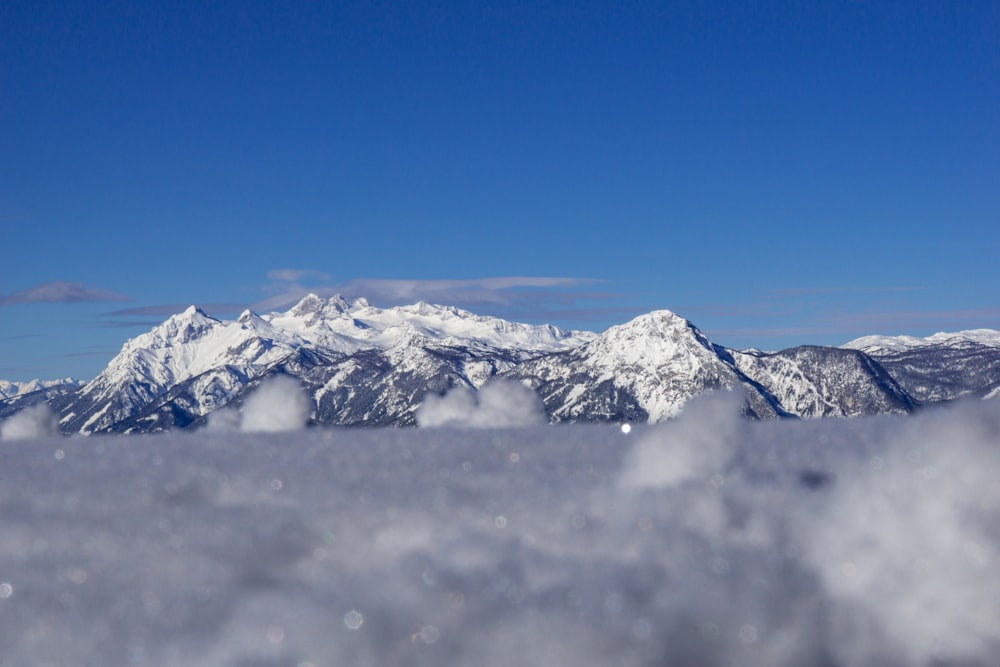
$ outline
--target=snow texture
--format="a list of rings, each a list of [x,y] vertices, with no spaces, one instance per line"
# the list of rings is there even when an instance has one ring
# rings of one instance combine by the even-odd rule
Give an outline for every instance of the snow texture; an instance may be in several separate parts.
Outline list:
[[[453,388],[442,396],[428,395],[416,413],[418,424],[423,427],[460,426],[474,428],[500,428],[544,424],[547,420],[541,400],[531,388],[513,380],[498,379],[490,382],[476,392],[462,387]]]
[[[909,350],[940,345],[957,345],[970,342],[990,347],[1000,347],[1000,331],[989,329],[976,329],[956,332],[940,332],[924,338],[906,335],[892,336],[872,335],[860,337],[842,345],[843,348],[856,349],[876,356],[904,352]]]
[[[58,430],[57,417],[47,404],[42,403],[30,406],[21,410],[1,423],[0,424],[0,440],[8,440],[31,439],[56,434]]]
[[[311,410],[311,403],[296,379],[286,376],[275,376],[264,381],[244,404],[240,421],[240,429],[244,432],[252,433],[257,432],[268,433],[290,431],[303,428],[307,423]]]
[[[1000,663],[1000,420],[1000,403],[980,400],[904,416],[753,423],[735,416],[740,402],[724,395],[692,400],[678,418],[658,425],[552,425],[499,429],[373,429],[315,428],[279,434],[188,432],[143,436],[54,437],[1,443],[0,663],[14,665],[369,666],[396,665],[844,666],[992,666]]]
[[[48,389],[64,387],[81,387],[84,383],[71,378],[57,380],[39,380],[37,379],[26,382],[14,382],[6,380],[0,380],[0,400],[13,398]]]

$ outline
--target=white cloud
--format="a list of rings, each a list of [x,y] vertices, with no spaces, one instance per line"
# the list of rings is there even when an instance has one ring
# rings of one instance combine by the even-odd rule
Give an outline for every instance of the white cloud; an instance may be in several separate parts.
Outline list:
[[[225,407],[213,411],[207,415],[207,419],[206,430],[211,433],[228,433],[240,430],[242,415],[238,410],[230,407]]]
[[[7,306],[34,303],[66,303],[116,301],[126,301],[130,299],[127,295],[86,285],[80,283],[57,281],[40,285],[7,295],[0,295],[0,306]]]
[[[546,421],[541,400],[531,388],[512,380],[497,379],[489,382],[476,392],[463,387],[456,387],[442,396],[429,394],[416,412],[417,423],[422,427],[456,426],[478,428],[498,428],[539,424]]]
[[[332,277],[325,272],[308,269],[287,269],[268,270],[267,277],[272,280],[283,282],[296,283],[306,281],[329,281]]]
[[[604,295],[578,294],[577,289],[603,281],[587,278],[531,276],[490,277],[460,280],[357,279],[337,284],[325,283],[324,274],[305,270],[285,270],[269,271],[268,276],[276,282],[264,288],[271,295],[254,305],[255,310],[263,312],[289,307],[311,292],[326,298],[338,294],[350,299],[364,297],[373,303],[385,306],[407,304],[422,301],[458,306],[535,304],[539,302],[556,303],[571,303],[581,298],[587,299],[604,298]]]
[[[249,397],[243,405],[239,429],[245,432],[278,432],[296,430],[304,427],[307,423],[312,407],[311,403],[296,380],[287,376],[277,376],[265,380]],[[225,428],[226,424],[224,419],[222,424],[211,424],[219,428]]]
[[[22,409],[4,421],[0,423],[0,440],[18,440],[39,438],[57,433],[58,427],[56,416],[47,404],[42,403]]]
[[[484,303],[509,304],[519,299],[516,290],[529,289],[553,290],[558,289],[570,289],[599,282],[593,279],[564,277],[508,276],[458,280],[417,280],[357,279],[340,287],[345,296],[364,296],[374,301],[383,301],[391,303],[408,303],[421,300],[439,303]]]
[[[741,415],[743,401],[739,393],[729,391],[704,394],[689,401],[679,416],[652,429],[637,443],[625,465],[621,480],[625,486],[634,488],[671,486],[689,481],[709,482],[713,476],[722,474],[735,451],[733,436],[744,419]]]

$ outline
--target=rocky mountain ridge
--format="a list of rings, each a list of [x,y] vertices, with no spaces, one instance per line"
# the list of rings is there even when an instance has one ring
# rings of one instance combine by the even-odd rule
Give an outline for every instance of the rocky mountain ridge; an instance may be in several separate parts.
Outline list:
[[[217,320],[194,306],[127,342],[99,376],[87,384],[32,396],[49,404],[58,415],[61,430],[68,433],[146,432],[200,425],[218,408],[239,407],[265,378],[284,374],[296,378],[312,401],[314,422],[345,425],[412,425],[423,397],[461,387],[476,390],[497,376],[516,379],[536,390],[551,421],[660,421],[676,415],[690,398],[719,388],[742,391],[746,414],[760,418],[850,416],[910,412],[921,404],[968,395],[986,396],[1000,388],[1000,333],[981,330],[970,336],[904,340],[868,337],[838,348],[807,346],[772,352],[730,350],[714,344],[691,322],[670,311],[653,311],[599,334],[511,322],[450,307],[423,303],[382,309],[359,300],[309,295],[289,310],[261,315],[246,310],[234,321]],[[31,402],[23,398],[0,400],[0,418]]]

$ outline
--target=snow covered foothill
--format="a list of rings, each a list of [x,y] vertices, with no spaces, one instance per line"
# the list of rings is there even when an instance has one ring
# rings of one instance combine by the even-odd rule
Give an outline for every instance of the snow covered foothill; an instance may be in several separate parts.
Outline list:
[[[15,382],[4,380],[0,380],[0,400],[14,398],[28,394],[49,389],[56,389],[64,387],[69,388],[75,388],[83,386],[84,382],[76,380],[72,378],[65,378],[57,380],[39,380],[37,379],[25,382]]]
[[[311,429],[280,434],[191,432],[129,437],[49,438],[1,443],[0,641],[4,663],[40,665],[84,664],[221,666],[254,665],[577,665],[924,666],[993,666],[1000,654],[1000,490],[1000,412],[995,402],[973,402],[911,416],[751,423],[734,416],[732,396],[693,400],[677,420],[625,430],[611,424],[472,429]]]
[[[845,343],[840,347],[860,350],[875,356],[887,355],[920,348],[942,345],[958,345],[962,343],[974,343],[990,347],[1000,347],[1000,331],[989,329],[974,329],[955,332],[941,332],[925,337],[919,337],[907,335],[890,336],[882,335],[872,335],[860,337]]]

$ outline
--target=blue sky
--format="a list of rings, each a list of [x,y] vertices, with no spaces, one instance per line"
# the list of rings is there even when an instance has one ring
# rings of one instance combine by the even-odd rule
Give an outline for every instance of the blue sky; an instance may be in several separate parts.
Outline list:
[[[836,344],[867,333],[912,334],[1000,325],[1000,219],[1000,5],[993,3],[438,3],[56,2],[8,0],[0,12],[0,378],[93,377],[125,341],[192,302],[219,316],[285,307],[306,291],[364,296],[379,306],[424,298],[514,319],[598,330],[653,309],[669,308],[689,318],[720,345],[777,349],[803,343]]]

